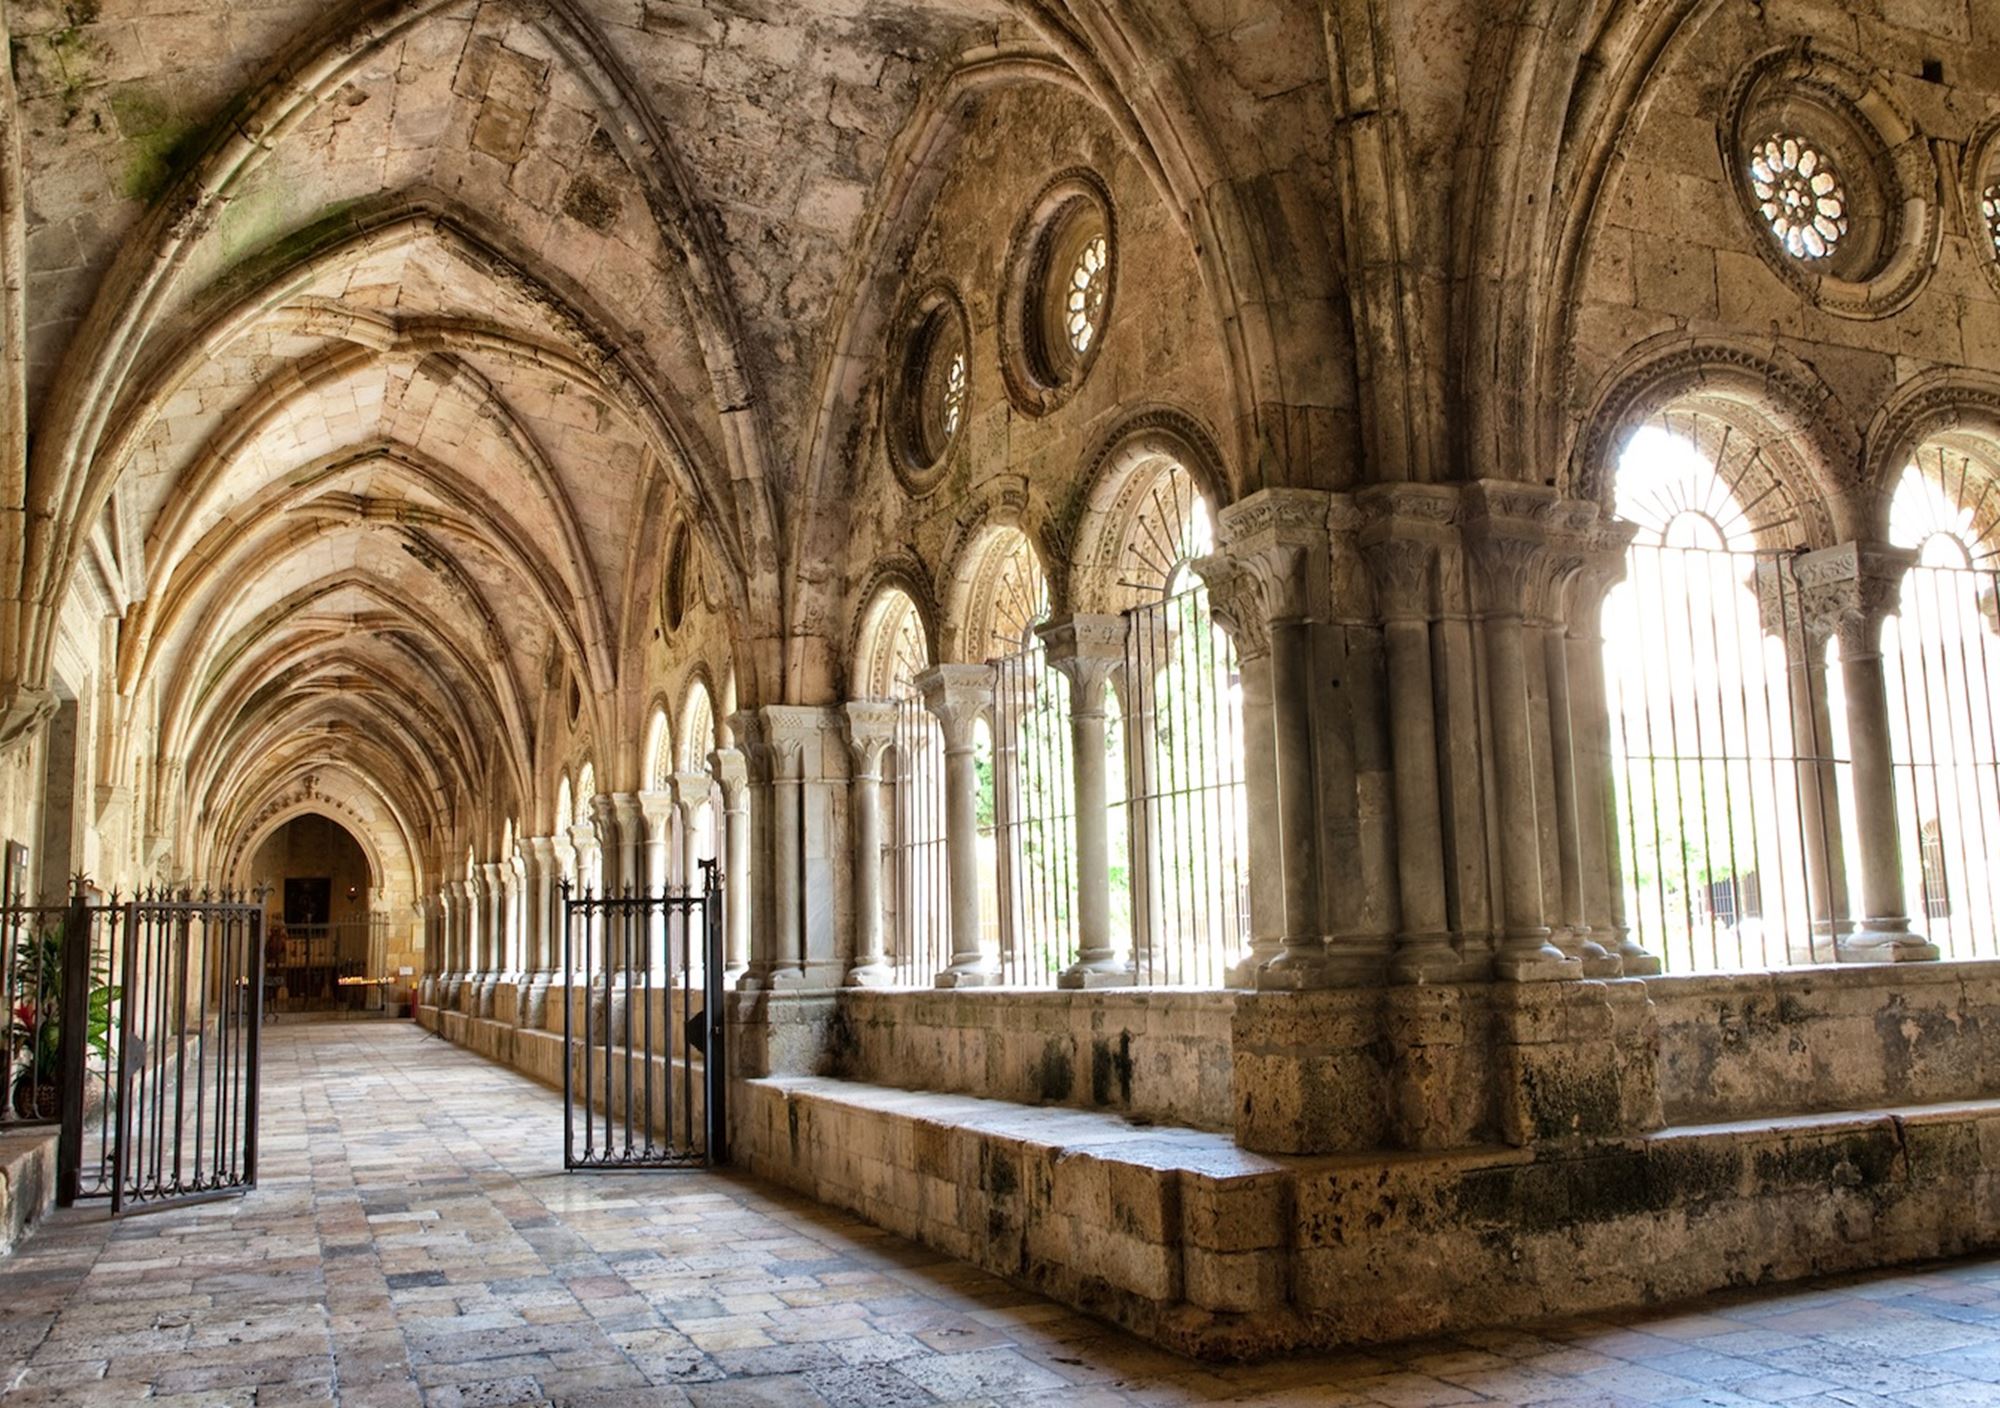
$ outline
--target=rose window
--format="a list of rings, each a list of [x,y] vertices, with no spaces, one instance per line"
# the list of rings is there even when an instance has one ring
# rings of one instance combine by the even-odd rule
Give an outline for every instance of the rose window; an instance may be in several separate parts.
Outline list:
[[[1774,133],[1752,149],[1749,180],[1761,213],[1775,237],[1795,259],[1819,259],[1830,255],[1848,230],[1847,197],[1836,170],[1824,154],[1798,137]]]
[[[1099,232],[1078,253],[1071,268],[1066,299],[1065,331],[1070,349],[1080,357],[1089,350],[1097,334],[1105,300],[1109,251],[1106,236]]]

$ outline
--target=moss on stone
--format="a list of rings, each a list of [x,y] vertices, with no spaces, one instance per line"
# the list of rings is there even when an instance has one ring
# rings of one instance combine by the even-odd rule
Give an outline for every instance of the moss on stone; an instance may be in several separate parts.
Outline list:
[[[108,102],[126,146],[120,181],[121,191],[129,198],[148,203],[160,195],[197,159],[203,146],[203,126],[180,118],[169,104],[140,88],[128,87],[113,91]]]

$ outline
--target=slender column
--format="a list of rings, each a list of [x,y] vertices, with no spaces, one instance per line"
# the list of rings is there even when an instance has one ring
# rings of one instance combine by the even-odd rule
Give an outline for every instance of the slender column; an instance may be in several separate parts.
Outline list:
[[[1438,546],[1421,523],[1410,523],[1411,511],[1429,502],[1428,497],[1411,506],[1384,499],[1388,517],[1364,539],[1383,621],[1394,792],[1397,889],[1401,921],[1390,971],[1392,980],[1403,983],[1456,982],[1469,975],[1449,929],[1436,734],[1436,715],[1430,627]]]
[[[491,1019],[495,1014],[498,990],[503,979],[506,900],[505,868],[496,861],[480,865],[480,875],[484,899],[483,926],[484,934],[483,977],[479,992],[477,1016]]]
[[[740,750],[732,747],[719,750],[710,755],[711,770],[723,799],[723,869],[726,980],[733,983],[748,969],[750,941],[749,880],[750,828],[749,824],[747,763]]]
[[[1798,558],[1761,562],[1755,572],[1762,630],[1784,643],[1788,664],[1787,691],[1810,926],[1809,955],[1799,955],[1792,935],[1785,936],[1793,955],[1818,960],[1839,956],[1852,930],[1837,770],[1833,758],[1826,648],[1837,624],[1840,589],[1817,589],[1808,596],[1801,583]]]
[[[715,785],[713,780],[706,772],[676,773],[671,779],[674,799],[678,810],[682,846],[679,859],[681,882],[691,893],[698,893],[702,884],[700,844],[696,818],[702,806],[711,804]],[[712,804],[710,815],[711,838],[715,820]]]
[[[1624,555],[1601,553],[1575,586],[1565,641],[1573,735],[1578,860],[1583,882],[1583,913],[1593,938],[1616,961],[1623,976],[1652,976],[1662,971],[1661,960],[1638,943],[1626,923],[1615,787],[1611,764],[1611,728],[1605,684],[1601,619],[1604,596],[1623,573]]]
[[[983,986],[997,980],[994,962],[984,953],[979,885],[977,814],[977,782],[974,753],[974,726],[992,705],[992,669],[983,665],[941,665],[924,672],[914,682],[931,711],[939,718],[945,746],[946,836],[948,883],[951,905],[952,960],[935,980],[938,987]]]
[[[639,797],[645,833],[644,846],[644,869],[639,881],[648,895],[664,895],[672,889],[671,858],[671,834],[674,803],[670,794],[663,792],[646,792]],[[678,971],[665,908],[650,908],[645,930],[646,952],[644,956],[645,965],[656,974]]]
[[[1475,514],[1466,527],[1467,543],[1478,571],[1478,609],[1484,637],[1495,790],[1493,813],[1498,830],[1503,933],[1494,966],[1496,976],[1513,982],[1580,977],[1582,964],[1554,945],[1546,922],[1529,680],[1529,633],[1525,621],[1530,591],[1547,571],[1545,531],[1530,515],[1555,497],[1552,491],[1537,491],[1526,485],[1479,484],[1467,495]],[[1545,669],[1539,629],[1535,633],[1535,669]]]
[[[897,712],[895,704],[875,701],[850,701],[842,707],[853,763],[850,782],[850,821],[853,843],[851,958],[844,984],[854,987],[886,986],[893,981],[893,970],[887,957],[881,886],[883,869],[882,760],[893,740]]]
[[[560,964],[560,869],[556,836],[528,837],[523,845],[530,864],[528,879],[526,927],[526,994],[522,1024],[538,1030],[547,1027],[547,996]]]
[[[647,840],[646,821],[639,796],[633,793],[616,793],[609,796],[613,835],[605,840],[615,846],[615,873],[609,877],[607,892],[638,891],[646,884],[643,853]],[[600,812],[600,837],[605,836]]]
[[[1861,917],[1837,952],[1842,961],[1887,962],[1934,960],[1940,951],[1914,930],[1907,914],[1895,793],[1893,746],[1881,652],[1882,626],[1899,605],[1902,579],[1917,558],[1913,551],[1872,544],[1851,543],[1801,556],[1796,565],[1809,614],[1829,614],[1836,624],[1847,713],[1860,885]]]
[[[766,978],[773,987],[786,978],[796,978],[805,965],[802,917],[802,806],[804,787],[804,739],[792,731],[779,732],[772,727],[773,721],[767,718],[764,729],[771,767],[772,949]]]
[[[1071,615],[1040,628],[1049,663],[1065,675],[1070,685],[1077,875],[1078,956],[1058,978],[1059,988],[1080,988],[1128,985],[1136,979],[1128,937],[1111,933],[1109,818],[1105,692],[1123,666],[1125,623],[1115,615]]]
[[[1230,637],[1240,669],[1247,829],[1248,950],[1229,969],[1225,982],[1231,988],[1255,988],[1260,970],[1282,952],[1285,928],[1282,849],[1278,829],[1276,748],[1272,704],[1269,631],[1255,575],[1226,552],[1198,559],[1193,566],[1209,590],[1212,615]]]

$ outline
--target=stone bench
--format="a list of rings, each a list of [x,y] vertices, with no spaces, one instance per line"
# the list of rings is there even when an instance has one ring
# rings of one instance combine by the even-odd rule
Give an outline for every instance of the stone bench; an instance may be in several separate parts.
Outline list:
[[[1230,1357],[1355,1344],[1688,1298],[1723,1286],[1779,1281],[2000,1246],[2000,1100],[1679,1127],[1637,1136],[1304,1157],[1248,1153],[1223,1134],[1146,1125],[1112,1114],[886,1087],[817,1076],[753,1079],[734,1087],[735,1158],[754,1172],[1189,1354]]]

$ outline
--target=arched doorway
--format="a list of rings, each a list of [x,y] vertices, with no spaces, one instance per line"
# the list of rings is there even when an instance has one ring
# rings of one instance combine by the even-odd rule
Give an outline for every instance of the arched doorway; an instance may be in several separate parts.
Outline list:
[[[265,960],[267,1002],[280,1014],[379,1010],[386,921],[372,909],[378,879],[366,849],[344,825],[321,813],[304,813],[275,828],[258,847],[251,861],[251,886],[268,888],[265,900],[267,938]]]

